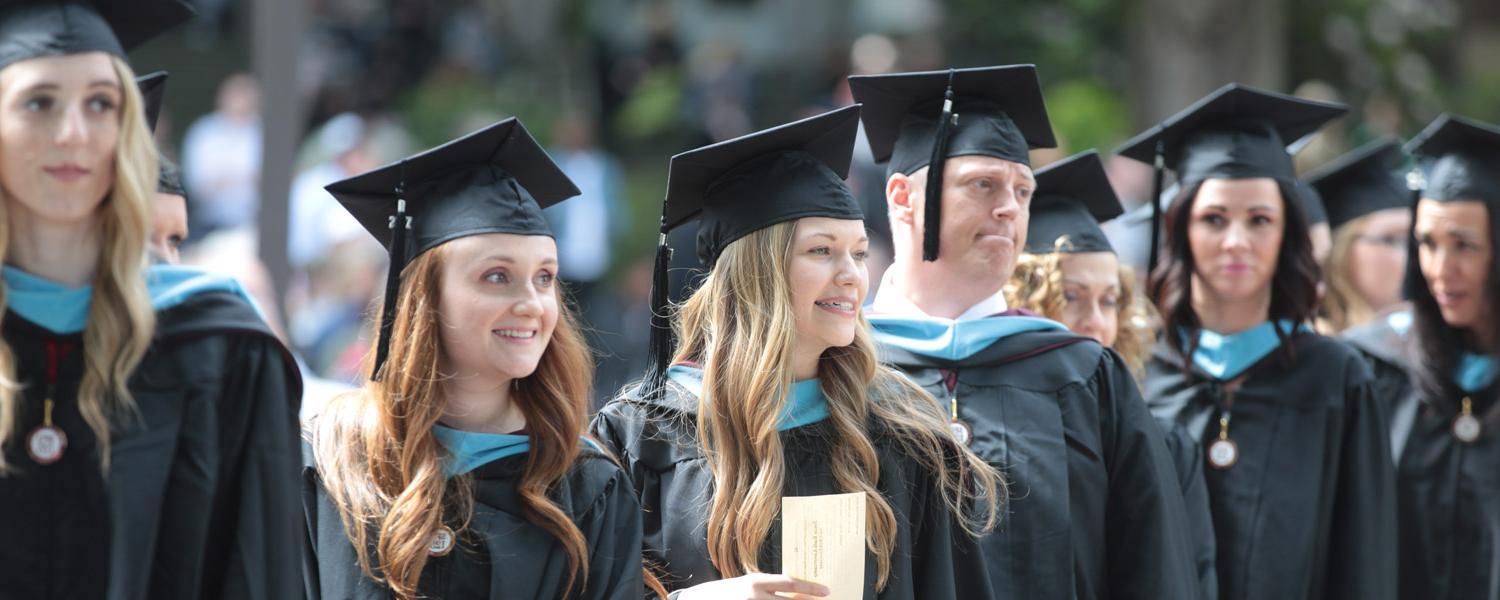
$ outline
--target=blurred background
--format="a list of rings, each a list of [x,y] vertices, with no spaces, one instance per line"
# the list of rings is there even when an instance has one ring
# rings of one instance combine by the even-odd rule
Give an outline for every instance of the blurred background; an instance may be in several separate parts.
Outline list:
[[[131,54],[136,71],[171,71],[159,145],[185,169],[191,234],[184,261],[229,270],[245,279],[316,381],[309,392],[354,382],[371,340],[366,317],[385,279],[384,253],[321,188],[329,182],[375,167],[513,115],[520,116],[584,193],[550,210],[566,280],[599,354],[596,396],[608,397],[643,369],[651,261],[670,155],[850,103],[846,75],[1018,63],[1036,63],[1061,148],[1034,155],[1034,167],[1092,147],[1107,153],[1121,141],[1229,81],[1350,104],[1353,113],[1327,130],[1297,157],[1304,171],[1383,133],[1408,137],[1444,110],[1500,122],[1500,3],[1492,0],[1261,0],[1257,2],[1186,0],[594,0],[196,0],[197,20]],[[850,182],[865,203],[873,240],[885,239],[883,176],[860,141]],[[1111,178],[1127,205],[1149,196],[1150,170],[1137,162],[1110,161]],[[675,234],[674,284],[682,287],[696,261],[692,230]],[[888,241],[873,248],[872,286],[888,260]]]

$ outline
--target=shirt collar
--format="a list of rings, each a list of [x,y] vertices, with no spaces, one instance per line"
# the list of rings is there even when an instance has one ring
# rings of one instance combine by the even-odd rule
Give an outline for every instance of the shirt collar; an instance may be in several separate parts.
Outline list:
[[[886,269],[876,294],[870,305],[872,311],[900,317],[930,317],[923,310],[897,291],[894,285],[894,269]],[[1003,289],[974,305],[959,315],[954,321],[967,321],[989,317],[1007,311],[1008,307]]]

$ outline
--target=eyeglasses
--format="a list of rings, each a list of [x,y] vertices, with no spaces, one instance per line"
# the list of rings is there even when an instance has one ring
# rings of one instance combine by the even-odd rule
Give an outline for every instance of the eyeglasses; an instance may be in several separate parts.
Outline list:
[[[1355,240],[1394,250],[1400,249],[1404,249],[1406,245],[1406,240],[1404,236],[1386,235],[1370,235],[1366,234],[1357,236]]]

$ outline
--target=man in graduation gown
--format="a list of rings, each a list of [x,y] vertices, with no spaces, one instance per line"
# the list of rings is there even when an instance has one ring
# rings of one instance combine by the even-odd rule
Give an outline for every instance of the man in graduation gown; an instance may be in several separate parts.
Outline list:
[[[1160,429],[1140,399],[1135,383],[1119,356],[1090,339],[1067,332],[1059,323],[1009,312],[1002,292],[1024,243],[1033,181],[1027,150],[1055,145],[1033,65],[850,77],[855,100],[863,103],[867,136],[877,162],[889,160],[886,191],[896,254],[868,313],[884,358],[951,407],[955,435],[1007,475],[1011,497],[1001,525],[981,542],[997,597],[1079,599],[1115,597],[1195,598],[1199,586],[1177,476]]]

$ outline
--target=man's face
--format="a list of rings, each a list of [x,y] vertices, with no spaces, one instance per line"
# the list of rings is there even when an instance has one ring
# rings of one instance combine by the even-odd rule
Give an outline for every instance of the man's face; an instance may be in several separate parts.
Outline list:
[[[1014,269],[1017,257],[1026,240],[1030,203],[1036,185],[1030,168],[1018,163],[988,156],[959,156],[945,160],[941,213],[940,261],[961,266],[963,272],[991,274],[1001,282],[1009,278]],[[927,170],[923,169],[911,177],[912,208],[916,231],[923,231]]]

